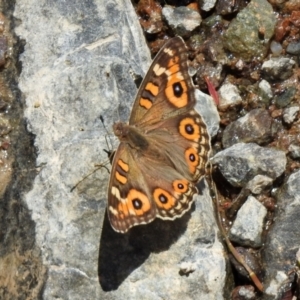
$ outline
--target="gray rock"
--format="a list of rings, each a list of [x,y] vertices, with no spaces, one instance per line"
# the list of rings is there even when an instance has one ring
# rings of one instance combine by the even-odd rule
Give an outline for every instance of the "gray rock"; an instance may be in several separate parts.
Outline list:
[[[254,287],[250,285],[246,285],[248,286],[240,286],[236,287],[233,293],[238,298],[234,298],[233,296],[233,299],[249,300],[253,300],[257,299]]]
[[[247,187],[251,192],[252,194],[257,195],[261,194],[267,187],[270,187],[273,181],[270,177],[262,175],[258,175],[248,182]]]
[[[289,154],[290,154],[292,158],[296,159],[300,158],[300,146],[295,144],[291,144],[288,149],[289,150]]]
[[[236,218],[229,232],[229,236],[230,240],[236,242],[240,245],[254,247],[254,248],[262,246],[262,235],[264,223],[265,218],[267,213],[267,209],[255,198],[253,196],[249,196],[247,200],[239,210],[237,214]]]
[[[239,105],[242,101],[242,99],[236,86],[230,83],[224,83],[220,88],[218,92],[220,97],[220,102],[219,106],[223,108],[224,109],[229,106],[234,106]]]
[[[300,42],[292,42],[290,43],[289,43],[286,49],[287,53],[294,55],[300,55]]]
[[[247,114],[236,121],[231,123],[225,128],[222,139],[223,147],[227,148],[237,143],[242,142],[255,142],[258,144],[262,144],[267,142],[271,140],[272,136],[272,119],[267,110],[263,109],[253,109]]]
[[[266,268],[265,288],[266,294],[271,296],[278,295],[281,285],[287,278],[290,273],[295,267],[296,255],[299,248],[300,234],[300,221],[299,217],[300,213],[300,171],[297,171],[290,175],[287,181],[276,194],[277,206],[275,213],[274,222],[267,236],[265,247],[263,248],[262,255]]]
[[[200,113],[204,120],[208,128],[209,133],[211,137],[213,137],[217,135],[219,128],[220,117],[217,109],[212,97],[204,93],[197,89],[196,90],[196,100],[197,98],[196,110]]]
[[[259,88],[260,93],[262,97],[267,99],[268,100],[272,99],[273,98],[273,94],[270,83],[267,81],[263,79],[262,79],[259,84],[258,86]]]
[[[294,122],[298,114],[299,110],[299,106],[295,106],[291,107],[284,109],[283,114],[283,119],[285,123],[290,125],[291,124]]]
[[[24,200],[31,212],[31,218],[36,225],[35,232],[35,243],[40,250],[47,275],[40,284],[43,299],[171,299],[179,297],[187,299],[223,299],[226,276],[226,264],[221,243],[217,239],[217,227],[214,219],[213,208],[207,186],[202,185],[200,196],[190,212],[173,222],[157,220],[146,226],[138,226],[125,235],[118,234],[112,230],[106,216],[107,184],[110,176],[104,168],[89,177],[71,193],[70,189],[84,176],[95,169],[94,164],[107,161],[107,155],[101,150],[106,147],[106,133],[99,119],[101,114],[108,128],[117,120],[127,121],[136,91],[135,77],[144,75],[151,61],[139,24],[131,4],[126,1],[113,1],[94,0],[87,2],[74,2],[25,0],[16,2],[15,17],[21,21],[16,33],[27,42],[22,57],[22,70],[20,85],[26,104],[25,116],[28,121],[28,130],[35,135],[35,145],[38,150],[37,165],[44,165],[35,179],[31,191],[24,195]],[[191,264],[194,271],[188,276],[180,273],[183,263]],[[113,150],[117,144],[116,139],[111,138]]]
[[[264,175],[274,179],[278,178],[285,170],[286,162],[286,157],[284,151],[261,147],[253,143],[238,143],[216,154],[211,160],[212,164],[218,166],[222,174],[231,185],[238,187],[245,187],[251,179],[258,175]]]
[[[278,108],[283,108],[288,106],[293,100],[295,96],[297,91],[296,87],[292,86],[291,86],[286,89],[280,94],[275,97],[274,100],[275,103]]]
[[[271,50],[273,55],[276,56],[282,55],[281,54],[283,49],[282,45],[274,40],[270,43],[270,50]]]
[[[237,56],[249,61],[253,59],[253,57],[261,58],[265,57],[269,48],[268,45],[271,38],[274,32],[276,21],[272,6],[265,0],[254,0],[249,3],[246,8],[239,12],[234,20],[230,22],[228,29],[224,35],[224,45],[226,48]]]
[[[181,36],[188,37],[192,32],[194,30],[200,26],[202,19],[199,13],[196,11],[187,7],[183,6],[174,8],[170,6],[164,6],[162,10],[162,14],[169,26],[173,29],[175,33]]]
[[[231,14],[240,10],[241,8],[241,1],[231,0],[225,0],[223,1],[218,1],[216,5],[216,14],[219,15],[226,15]]]
[[[278,299],[277,296],[278,295],[280,294],[280,290],[282,286],[288,279],[288,277],[286,273],[282,271],[277,271],[276,273],[269,284],[265,289],[265,292],[267,296],[273,296],[272,300],[273,299]]]
[[[283,80],[287,79],[292,75],[294,66],[295,66],[295,61],[289,58],[285,57],[274,57],[264,62],[262,66],[262,69],[265,79],[270,80]]]
[[[201,10],[205,11],[209,11],[213,8],[215,7],[216,1],[217,0],[199,0],[198,2],[201,9]]]

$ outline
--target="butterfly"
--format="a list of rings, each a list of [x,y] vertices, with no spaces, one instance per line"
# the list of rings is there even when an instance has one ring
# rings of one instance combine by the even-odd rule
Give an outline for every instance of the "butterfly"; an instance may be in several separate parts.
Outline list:
[[[125,233],[133,226],[150,223],[156,218],[167,220],[173,220],[181,216],[190,209],[194,196],[198,191],[195,185],[205,174],[210,152],[210,139],[206,125],[202,118],[194,108],[196,102],[195,95],[195,88],[188,72],[187,55],[187,49],[185,43],[181,37],[175,37],[166,42],[153,61],[137,93],[130,116],[129,123],[118,122],[113,125],[113,130],[120,142],[113,159],[108,192],[108,202],[107,211],[111,225],[115,231]]]

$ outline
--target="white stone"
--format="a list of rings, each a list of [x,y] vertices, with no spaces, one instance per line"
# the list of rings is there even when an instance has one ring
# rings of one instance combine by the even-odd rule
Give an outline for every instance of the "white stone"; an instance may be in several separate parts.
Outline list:
[[[237,214],[236,218],[230,230],[230,240],[235,241],[242,245],[246,246],[259,247],[262,245],[262,234],[264,223],[264,219],[267,213],[267,209],[255,198],[253,196],[249,196],[247,200],[244,204],[239,210]]]
[[[224,83],[219,90],[220,102],[219,107],[225,108],[228,106],[234,106],[239,105],[242,101],[242,99],[236,86],[230,83]]]

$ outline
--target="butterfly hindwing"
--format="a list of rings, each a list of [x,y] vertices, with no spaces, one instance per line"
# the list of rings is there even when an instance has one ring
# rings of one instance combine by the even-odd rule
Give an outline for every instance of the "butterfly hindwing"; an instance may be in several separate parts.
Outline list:
[[[141,224],[145,224],[150,222],[156,217],[156,211],[153,207],[149,194],[145,180],[140,174],[139,168],[137,163],[132,156],[132,152],[130,152],[125,143],[121,143],[118,148],[115,154],[112,166],[108,197],[108,214],[112,227],[119,232],[125,232],[134,225]]]

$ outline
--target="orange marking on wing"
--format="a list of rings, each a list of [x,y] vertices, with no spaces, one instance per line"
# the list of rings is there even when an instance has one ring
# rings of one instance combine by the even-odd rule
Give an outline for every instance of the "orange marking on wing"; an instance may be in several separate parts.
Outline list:
[[[188,99],[187,94],[184,94],[179,98],[173,95],[173,90],[171,86],[170,88],[166,89],[166,95],[168,99],[168,101],[174,105],[175,107],[180,108],[187,106],[188,102]]]
[[[197,149],[192,148],[188,148],[185,152],[185,158],[189,168],[189,170],[193,175],[196,171],[196,169],[199,164],[199,156],[196,150]]]
[[[115,176],[116,180],[120,182],[122,184],[126,184],[127,180],[127,178],[119,173],[120,172],[116,171]]]
[[[135,189],[131,189],[128,194],[127,197],[127,201],[129,208],[129,210],[130,214],[139,216],[144,214],[148,211],[150,210],[150,202],[147,196],[144,194]],[[141,208],[137,209],[134,205],[134,201],[140,201]]]
[[[175,64],[173,65],[169,68],[168,69],[168,74],[169,74],[171,75],[179,72],[180,68],[179,64]]]
[[[118,205],[119,216],[121,219],[125,219],[124,218],[129,216],[129,209],[127,205],[127,203],[120,202]]]
[[[174,180],[172,186],[173,184],[174,191],[178,193],[185,193],[188,189],[189,182],[185,179],[180,179],[182,180]]]
[[[177,72],[177,73],[168,77],[168,81],[167,86],[165,90],[166,96],[167,96],[169,101],[175,106],[179,108],[186,106],[188,102],[187,90],[187,86],[180,72]],[[177,84],[181,86],[182,92],[180,96],[174,94],[174,85]]]
[[[149,100],[144,98],[140,98],[139,104],[146,109],[150,109],[152,106],[152,102]]]
[[[120,159],[118,160],[118,164],[122,169],[123,171],[127,173],[129,169],[129,165],[122,160]]]
[[[156,188],[154,191],[153,196],[155,201],[158,206],[159,207],[168,210],[174,207],[175,203],[175,199],[171,194],[164,190],[160,188]]]
[[[179,131],[182,136],[189,140],[198,141],[199,141],[200,137],[200,129],[198,124],[196,124],[192,118],[185,118],[183,119],[182,119],[179,125]],[[187,131],[187,126],[189,126],[190,132]]]
[[[157,95],[159,91],[159,90],[158,86],[153,84],[152,82],[148,82],[145,88],[147,90],[154,96],[158,96]]]

